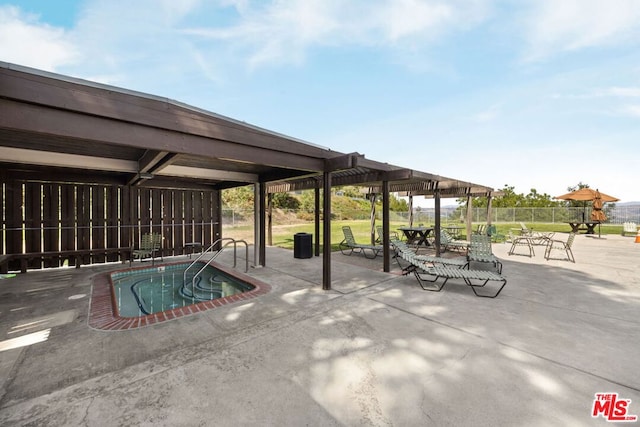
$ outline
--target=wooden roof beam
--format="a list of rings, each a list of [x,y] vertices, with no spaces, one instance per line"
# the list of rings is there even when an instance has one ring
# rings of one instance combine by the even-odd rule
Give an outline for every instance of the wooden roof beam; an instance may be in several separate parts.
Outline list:
[[[0,128],[21,130],[92,142],[106,143],[116,145],[194,155],[199,156],[260,164],[272,167],[288,168],[313,172],[321,172],[325,166],[325,159],[312,157],[283,151],[279,151],[191,134],[167,130],[100,117],[16,102],[0,98]]]
[[[337,171],[355,168],[357,166],[359,158],[364,158],[364,155],[357,153],[351,153],[340,156],[331,158],[325,160],[324,172],[335,172]]]

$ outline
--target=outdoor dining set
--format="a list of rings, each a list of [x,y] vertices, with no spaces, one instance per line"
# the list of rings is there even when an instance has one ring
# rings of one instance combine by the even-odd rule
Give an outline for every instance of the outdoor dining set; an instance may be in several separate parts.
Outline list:
[[[403,232],[404,240],[395,233],[389,241],[394,252],[394,256],[403,274],[413,274],[422,288],[429,291],[440,292],[450,279],[459,279],[472,288],[475,295],[479,297],[496,298],[506,284],[506,278],[502,276],[502,263],[491,251],[491,240],[488,234],[475,234],[471,236],[470,242],[454,239],[445,228],[440,230],[440,243],[443,251],[457,251],[460,255],[452,257],[434,256],[417,253],[421,247],[433,246],[434,243],[429,241],[429,234],[433,232],[434,227],[402,227],[398,230]],[[368,258],[376,258],[383,250],[382,245],[357,244],[350,226],[343,226],[344,239],[339,245],[341,252],[346,255],[361,253]],[[482,269],[472,268],[472,263],[488,263],[492,269]],[[498,284],[499,288],[492,293],[484,287],[490,282]],[[475,289],[483,288],[481,292]],[[379,236],[382,230],[378,229]]]
[[[472,288],[475,295],[481,297],[496,298],[506,284],[506,279],[502,274],[502,263],[492,252],[491,244],[494,238],[498,235],[494,226],[481,225],[469,236],[468,240],[462,240],[459,233],[462,227],[456,226],[443,226],[440,230],[440,249],[443,255],[432,255],[424,249],[432,248],[435,243],[434,237],[435,227],[418,226],[398,227],[399,233],[391,230],[389,238],[390,247],[394,252],[393,256],[404,274],[413,274],[423,290],[440,291],[450,279],[459,279]],[[565,260],[575,263],[572,247],[577,233],[571,231],[566,240],[554,238],[555,232],[543,232],[532,230],[521,222],[519,229],[510,229],[505,239],[511,246],[507,255],[524,255],[530,257],[535,256],[535,246],[544,246],[544,257],[548,260],[552,259]],[[345,255],[360,253],[370,260],[383,253],[383,246],[377,243],[383,241],[382,237],[383,231],[381,227],[377,227],[378,239],[376,244],[363,244],[357,242],[350,227],[342,226],[344,238],[339,245],[340,251]],[[489,283],[497,283],[499,288],[492,293],[484,288]],[[551,258],[558,252],[563,252],[563,258]],[[456,252],[458,256],[444,255],[444,254]],[[488,267],[479,267],[483,263]]]
[[[551,259],[552,251],[557,250],[563,251],[566,255],[566,259],[575,263],[575,259],[573,255],[572,248],[576,233],[572,231],[566,240],[554,239],[555,232],[539,232],[528,228],[525,224],[521,222],[521,229],[510,229],[507,241],[511,242],[511,247],[508,252],[509,255],[525,255],[531,257],[535,256],[535,246],[543,246],[545,249],[544,256],[547,260]],[[521,248],[525,248],[528,253],[523,253],[517,252]]]

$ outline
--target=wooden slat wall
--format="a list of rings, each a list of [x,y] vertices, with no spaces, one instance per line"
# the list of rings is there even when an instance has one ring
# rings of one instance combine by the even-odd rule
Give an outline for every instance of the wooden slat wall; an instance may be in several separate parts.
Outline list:
[[[113,185],[77,184],[25,181],[11,179],[0,173],[0,192],[4,201],[4,213],[0,217],[3,234],[0,232],[0,249],[5,253],[55,252],[60,250],[95,249],[138,246],[142,234],[150,232],[162,232],[164,255],[183,255],[185,242],[201,242],[206,248],[220,235],[220,193],[216,191],[197,191],[139,188]],[[31,261],[29,269],[36,269],[62,266],[66,260],[61,257]],[[98,254],[83,257],[83,264],[119,261],[117,254]],[[10,271],[19,269],[19,261],[9,264]],[[73,259],[68,259],[69,265],[73,265]]]
[[[198,240],[194,240],[193,229],[193,205],[192,200],[193,196],[192,192],[185,191],[183,194],[183,221],[184,225],[183,230],[183,238],[185,242],[193,242]]]
[[[132,189],[129,187],[120,187],[120,196],[119,201],[120,205],[119,212],[119,220],[118,224],[120,237],[120,247],[130,247],[134,241],[131,236],[133,236],[131,226],[133,222],[132,217],[132,195],[131,197]]]
[[[75,248],[76,225],[75,218],[75,196],[76,192],[75,186],[71,185],[62,185],[60,190],[61,194],[61,201],[60,205],[61,213],[61,250],[74,250]]]
[[[117,186],[110,186],[105,188],[106,194],[106,242],[105,247],[110,248],[121,247],[120,243],[118,227],[119,225],[118,221],[119,215],[119,190]],[[118,261],[118,254],[108,254],[106,260],[109,262]]]
[[[5,224],[3,224],[6,230],[6,240],[5,244],[7,253],[19,253],[23,252],[23,236],[22,238],[23,228],[22,208],[23,200],[23,188],[22,183],[10,180],[5,182]],[[19,261],[12,261],[9,265],[9,269],[16,270],[20,268]]]
[[[203,224],[202,237],[202,242],[209,246],[213,242],[212,237],[213,230],[212,223],[212,196],[210,192],[202,192],[202,220]]]
[[[87,185],[79,185],[76,190],[76,211],[77,233],[76,249],[91,249],[90,232],[90,218],[91,206],[90,187]],[[90,256],[83,256],[83,263],[89,263]]]
[[[193,192],[193,221],[194,225],[193,234],[193,238],[192,242],[199,242],[203,243],[204,241],[202,233],[203,228],[202,225],[202,192]]]
[[[163,234],[163,229],[162,204],[162,200],[163,190],[155,189],[150,191],[150,207],[151,205],[150,216],[151,232]],[[168,254],[166,248],[167,248],[165,239],[163,240],[161,248],[162,248],[163,255]]]
[[[185,214],[184,209],[184,191],[176,190],[172,192],[172,204],[173,208],[172,213],[172,218],[174,249],[175,250],[174,254],[178,255],[184,253],[184,248],[183,246],[185,242],[184,237],[185,228],[184,227],[184,218]]]
[[[43,225],[44,225],[43,240],[44,244],[43,251],[58,251],[60,244],[60,237],[59,233],[60,225],[60,197],[60,186],[48,183],[43,184]],[[59,267],[59,260],[47,258],[43,267]]]
[[[25,234],[26,252],[42,252],[42,241],[41,237],[42,229],[41,206],[41,184],[37,183],[28,183],[24,187],[25,191],[23,203],[25,213],[24,227],[25,225]],[[28,266],[30,268],[39,268],[37,260],[31,260]]]
[[[150,197],[151,190],[147,188],[138,188],[138,201],[139,209],[138,213],[139,235],[151,233],[151,211],[150,213],[151,205]],[[135,214],[132,218],[136,218]]]
[[[106,244],[105,233],[105,227],[106,223],[105,212],[105,188],[102,186],[92,186],[91,219],[91,243],[92,247],[105,248],[110,247]],[[92,263],[105,263],[105,254],[99,254],[92,257]]]

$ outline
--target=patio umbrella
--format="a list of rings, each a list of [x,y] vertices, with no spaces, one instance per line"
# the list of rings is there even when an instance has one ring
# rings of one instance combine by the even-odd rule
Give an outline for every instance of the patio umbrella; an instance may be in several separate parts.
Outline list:
[[[581,188],[581,189],[559,196],[554,197],[557,199],[569,200],[584,201],[594,201],[598,193],[600,198],[603,202],[612,202],[619,201],[619,199],[614,197],[590,188]]]
[[[593,208],[591,214],[591,221],[599,221],[598,228],[598,237],[601,238],[601,223],[607,220],[606,216],[602,209],[604,203],[598,190],[596,190],[595,198],[592,203]]]
[[[593,207],[591,215],[591,220],[594,221],[602,222],[606,220],[606,216],[602,210],[602,208],[605,202],[614,202],[619,200],[619,199],[601,192],[598,189],[594,190],[590,188],[581,188],[581,189],[559,196],[554,197],[557,199],[583,201],[592,201],[592,205]],[[600,225],[599,227],[599,238],[600,236]],[[583,214],[583,221],[584,219],[584,212]],[[586,208],[586,202],[585,204],[585,210]]]
[[[592,203],[593,208],[591,214],[591,220],[596,221],[602,222],[606,220],[606,216],[602,210],[604,202],[603,202],[600,194],[597,189],[596,192],[595,197]]]

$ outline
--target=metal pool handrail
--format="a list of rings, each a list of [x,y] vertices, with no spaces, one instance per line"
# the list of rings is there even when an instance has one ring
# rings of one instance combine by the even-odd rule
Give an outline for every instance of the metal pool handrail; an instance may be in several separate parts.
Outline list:
[[[248,249],[248,245],[246,241],[242,240],[236,240],[232,238],[222,238],[217,240],[213,243],[197,258],[185,269],[183,276],[183,287],[186,283],[187,279],[187,271],[193,266],[208,252],[212,250],[214,246],[228,239],[228,242],[224,244],[216,254],[210,258],[200,270],[193,276],[192,281],[192,289],[195,284],[195,279],[203,272],[206,267],[210,265],[213,260],[222,252],[225,247],[232,243],[234,244],[234,262],[233,266],[235,269],[237,262],[237,244],[242,242],[245,246],[246,253],[245,258],[246,263],[245,268],[245,272],[248,272],[249,256]]]
[[[212,251],[213,247],[220,243],[224,241],[228,241],[235,242],[235,239],[231,238],[220,238],[213,242],[207,249],[203,250],[199,256],[189,265],[185,271],[185,272],[201,259],[209,252]],[[235,253],[236,247],[234,244],[234,269],[236,266],[236,255]],[[223,246],[218,253],[222,251],[224,247]]]

